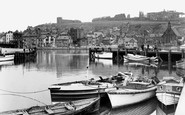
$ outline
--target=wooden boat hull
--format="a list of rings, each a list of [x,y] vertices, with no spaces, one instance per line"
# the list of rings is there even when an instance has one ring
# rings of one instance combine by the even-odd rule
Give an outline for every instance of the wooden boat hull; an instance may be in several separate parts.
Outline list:
[[[128,62],[127,61],[141,62],[149,63],[149,58],[144,56],[141,57],[141,56],[127,55],[128,56],[124,56],[124,61]]]
[[[123,89],[119,90],[121,89],[116,90],[108,91],[108,95],[110,99],[112,107],[113,108],[117,108],[119,107],[133,104],[146,100],[155,96],[156,87],[151,87],[151,88],[143,90],[139,90],[127,89]]]
[[[162,103],[165,105],[170,105],[177,104],[179,100],[180,96],[180,95],[171,94],[167,93],[156,93],[157,99]]]
[[[7,61],[15,60],[14,59],[14,55],[6,55],[4,56],[0,56],[0,62]]]
[[[176,78],[172,78],[168,77],[167,76],[166,81],[163,77],[163,81],[162,81],[157,85],[157,89],[156,94],[158,100],[165,105],[170,105],[177,104],[181,93],[183,87],[183,83],[176,80],[174,79]]]
[[[84,81],[81,81],[77,82],[72,82],[60,84],[57,86],[56,84],[56,87],[52,87],[52,86],[49,88],[51,96],[52,101],[65,101],[63,102],[67,101],[83,99],[93,98],[95,97],[102,96],[103,93],[105,93],[105,89],[108,87],[112,87],[111,86],[105,85],[101,86],[103,85],[86,85],[82,83]],[[111,85],[110,83],[109,85]]]
[[[24,109],[16,110],[1,112],[0,115],[11,115],[15,114],[16,115],[20,114],[27,115],[52,115],[74,115],[78,114],[83,115],[91,114],[96,112],[99,111],[100,102],[100,98],[99,97],[97,98],[93,98],[81,100],[69,102],[62,103],[58,103],[50,105],[44,106],[38,106]]]

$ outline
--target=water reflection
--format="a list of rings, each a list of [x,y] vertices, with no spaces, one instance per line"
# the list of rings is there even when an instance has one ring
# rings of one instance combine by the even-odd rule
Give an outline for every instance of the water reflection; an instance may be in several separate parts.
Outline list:
[[[169,65],[164,63],[159,66],[155,67],[138,65],[136,66],[131,65],[127,65],[122,61],[118,63],[114,61],[110,60],[102,60],[100,59],[93,62],[89,62],[88,51],[76,50],[45,50],[43,51],[38,51],[36,57],[25,60],[20,60],[13,62],[13,65],[0,65],[0,89],[5,89],[10,91],[19,92],[31,92],[48,89],[49,86],[54,83],[59,82],[73,81],[85,79],[89,79],[92,77],[96,77],[100,76],[107,77],[115,75],[119,72],[131,71],[135,74],[143,75],[151,77],[151,76],[156,75],[160,80],[165,76],[172,76],[176,77],[180,75],[184,75],[184,70],[177,70],[171,66],[167,66]],[[9,95],[0,95],[0,102],[2,106],[0,106],[0,111],[14,109],[19,108],[23,108],[37,105],[41,105],[41,104],[32,100],[25,99],[24,97],[20,97]],[[114,110],[110,113],[115,114],[123,113],[128,114],[134,114],[134,111],[139,111],[139,109],[144,111],[140,111],[140,114],[149,114],[156,109],[156,103],[155,99],[150,102],[149,100],[142,103],[126,107],[121,108],[119,113],[117,110]],[[46,92],[23,95],[35,99],[46,104],[51,104],[51,99],[49,91]],[[7,92],[0,91],[1,94],[7,94]],[[90,67],[87,70],[87,65]]]
[[[166,106],[162,104],[162,103],[158,101],[156,109],[156,115],[174,115],[175,113],[175,109],[176,111],[177,104],[173,105],[170,105]]]
[[[184,79],[185,75],[185,69],[177,68],[176,69],[176,73],[179,77],[183,77]]]
[[[109,114],[114,115],[149,115],[153,113],[156,109],[156,106],[157,102],[156,97],[155,97],[153,98],[152,98],[148,100],[144,101],[140,103],[128,106],[115,109],[111,110],[111,113]]]

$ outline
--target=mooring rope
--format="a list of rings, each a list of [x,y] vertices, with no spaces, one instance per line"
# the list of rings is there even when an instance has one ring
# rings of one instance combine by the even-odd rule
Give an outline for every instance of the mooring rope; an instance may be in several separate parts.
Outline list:
[[[9,92],[10,93],[23,94],[27,94],[38,93],[48,91],[49,89],[42,90],[30,92],[16,92],[3,89],[0,89],[0,91]]]
[[[15,94],[0,94],[1,95],[9,95],[13,96],[22,97],[33,100],[40,103],[44,105],[48,105],[46,104],[45,103],[33,98],[21,95]]]

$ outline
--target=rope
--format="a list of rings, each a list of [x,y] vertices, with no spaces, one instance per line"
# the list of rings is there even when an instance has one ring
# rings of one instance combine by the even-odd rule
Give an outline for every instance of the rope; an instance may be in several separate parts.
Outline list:
[[[11,93],[22,94],[27,94],[38,93],[48,91],[49,89],[42,90],[38,91],[30,92],[16,92],[3,89],[0,89],[2,91]]]
[[[33,100],[40,103],[44,105],[48,105],[36,99],[29,97],[21,95],[13,94],[0,94],[1,95],[9,95],[13,96],[22,97]]]

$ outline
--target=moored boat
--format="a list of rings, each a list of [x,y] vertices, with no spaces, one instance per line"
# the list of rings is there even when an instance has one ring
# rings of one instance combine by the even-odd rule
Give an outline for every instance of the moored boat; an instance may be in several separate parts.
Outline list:
[[[0,112],[0,115],[52,115],[78,115],[76,114],[84,115],[91,114],[97,112],[99,109],[100,102],[100,98],[98,97],[96,98],[92,98],[80,100],[67,102],[59,102],[51,105],[41,106],[35,106],[30,108],[15,110],[8,111],[2,112]]]
[[[95,53],[95,58],[100,59],[112,59],[112,56],[113,54],[109,52],[99,52]]]
[[[117,108],[123,106],[125,106],[133,104],[144,101],[145,100],[146,100],[155,96],[155,92],[157,87],[156,86],[149,83],[139,82],[130,82],[127,86],[119,87],[119,88],[107,91],[109,97],[111,102],[112,108]]]
[[[164,77],[162,81],[157,85],[157,89],[156,94],[158,100],[165,105],[170,105],[177,104],[180,97],[181,92],[183,87],[183,82],[175,79],[176,78],[170,77]]]
[[[0,62],[7,61],[15,60],[14,59],[14,55],[0,55]]]
[[[128,54],[124,56],[124,61],[127,62],[129,61],[136,62],[151,63],[158,62],[159,61],[158,58],[153,56],[154,57],[149,57],[141,55],[135,54]]]
[[[127,61],[125,62],[130,61],[143,62],[149,62],[149,57],[144,56],[140,55],[135,54],[137,55],[132,54],[128,54],[124,56],[124,61]]]
[[[157,88],[156,84],[158,83],[158,78],[155,76],[150,78],[143,76],[132,76],[134,77],[127,76],[124,81],[122,86],[121,86],[108,90],[107,93],[109,97],[112,107],[113,108],[119,108],[117,107],[125,106],[137,103],[146,100],[155,96],[155,92]]]

